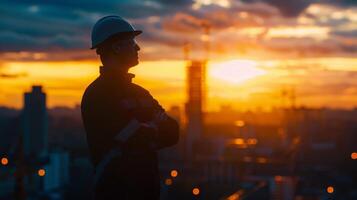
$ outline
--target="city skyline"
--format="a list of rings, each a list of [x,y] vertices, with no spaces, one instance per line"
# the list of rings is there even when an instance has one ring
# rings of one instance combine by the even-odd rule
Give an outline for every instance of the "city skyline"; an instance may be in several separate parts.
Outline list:
[[[244,200],[295,199],[357,199],[357,151],[355,143],[357,135],[357,1],[350,0],[105,0],[47,1],[43,0],[1,0],[0,5],[0,132],[0,199],[46,199],[57,200],[88,199],[101,193],[105,196],[122,196],[131,199],[155,190],[162,200],[203,199],[240,199]],[[119,67],[127,67],[134,76],[123,73]],[[128,31],[135,34],[135,38],[121,37]]]

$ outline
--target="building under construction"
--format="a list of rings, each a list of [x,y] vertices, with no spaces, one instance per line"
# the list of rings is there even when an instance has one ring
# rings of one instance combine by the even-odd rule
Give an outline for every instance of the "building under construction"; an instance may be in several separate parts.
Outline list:
[[[187,61],[186,72],[187,101],[186,104],[186,120],[187,124],[186,129],[186,156],[189,158],[193,158],[196,153],[193,147],[201,141],[203,133],[204,119],[205,102],[206,96],[206,73],[207,63],[209,59],[210,51],[210,25],[203,22],[202,26],[204,33],[201,37],[204,46],[205,54],[204,59],[192,60],[190,58],[190,53],[191,43],[186,43],[184,47],[184,52],[185,60]]]
[[[186,109],[187,129],[186,152],[188,156],[195,155],[192,148],[197,140],[201,138],[203,130],[203,113],[205,103],[206,93],[206,61],[189,61],[187,67],[187,93],[188,97],[187,98]]]

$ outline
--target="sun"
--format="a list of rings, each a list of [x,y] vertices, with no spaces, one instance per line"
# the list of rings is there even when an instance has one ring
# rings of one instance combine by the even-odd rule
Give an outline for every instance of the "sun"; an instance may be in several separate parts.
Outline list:
[[[209,73],[211,77],[236,84],[241,83],[247,80],[266,74],[266,71],[258,68],[257,66],[257,62],[250,60],[230,60],[232,61],[228,61],[215,64],[212,64]]]

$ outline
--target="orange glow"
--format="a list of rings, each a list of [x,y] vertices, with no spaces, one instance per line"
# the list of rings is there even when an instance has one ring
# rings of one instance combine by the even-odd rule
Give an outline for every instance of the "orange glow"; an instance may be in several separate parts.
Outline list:
[[[242,144],[244,145],[239,145],[238,148],[244,149],[248,148],[248,145],[246,144]]]
[[[240,138],[236,138],[238,139],[234,139],[234,144],[238,145],[242,145],[245,144],[244,139]]]
[[[351,152],[351,159],[356,160],[357,158],[357,152],[353,152],[352,154]]]
[[[194,188],[192,191],[193,195],[197,196],[198,194],[199,196],[200,192],[199,188]]]
[[[257,162],[262,164],[267,163],[268,160],[267,159],[262,157],[258,157],[257,160]]]
[[[210,71],[210,75],[215,78],[229,82],[237,84],[238,83],[242,83],[248,80],[264,74],[266,73],[264,70],[257,68],[257,64],[255,61],[249,60],[231,60],[233,61],[229,61],[217,64],[212,65],[212,70]]]
[[[251,158],[253,157],[245,156],[243,159],[244,162],[252,162],[253,159]]]
[[[335,193],[334,192],[334,187],[330,186],[328,186],[327,189],[326,189],[329,194]]]
[[[299,38],[308,36],[309,37],[313,37],[317,39],[326,39],[330,30],[326,27],[306,26],[299,26],[294,28],[288,27],[283,27],[273,28],[269,29],[268,34],[267,32],[267,37],[271,38],[278,37],[285,37],[289,38],[291,37],[295,37]]]
[[[276,182],[280,182],[284,179],[283,178],[282,176],[275,176],[275,178],[274,178]]]
[[[227,198],[227,200],[239,200],[240,199],[240,195],[236,193],[232,195]]]
[[[173,182],[172,179],[168,178],[165,180],[165,184],[168,186],[172,185]]]
[[[39,169],[38,171],[38,175],[42,177],[45,176],[46,172],[45,169]]]
[[[246,123],[242,120],[237,120],[235,123],[235,125],[239,127],[243,127],[245,124]]]
[[[247,141],[248,144],[251,145],[256,145],[258,141],[256,140],[258,139],[253,138],[249,138]]]
[[[170,176],[174,178],[178,176],[178,171],[176,170],[172,170],[170,174],[172,175]]]
[[[8,159],[6,157],[2,157],[4,158],[1,158],[1,164],[5,166],[6,165],[8,165]]]
[[[210,96],[207,100],[207,110],[220,110],[220,105],[230,103],[234,109],[253,109],[259,106],[266,107],[279,106],[281,102],[274,96],[276,91],[281,91],[276,86],[279,81],[295,83],[297,88],[304,84],[303,80],[290,75],[288,69],[281,69],[280,66],[323,66],[326,70],[349,71],[357,71],[357,58],[324,57],[322,58],[310,58],[274,60],[262,60],[258,59],[252,60],[239,60],[238,65],[232,68],[232,73],[228,70],[230,61],[219,60],[208,62],[207,90]],[[3,61],[1,65],[1,73],[8,74],[25,74],[16,78],[0,78],[0,105],[20,109],[23,105],[23,93],[30,90],[32,84],[42,84],[48,96],[47,107],[64,106],[74,107],[79,104],[84,90],[98,75],[100,62],[92,61],[31,62]],[[186,101],[185,88],[185,62],[181,60],[166,60],[161,61],[143,61],[129,71],[135,74],[134,82],[148,89],[165,108],[175,105],[181,105]],[[329,95],[319,90],[310,91],[317,95],[311,97],[299,96],[299,104],[314,107],[322,106],[351,109],[357,106],[355,99],[357,95],[353,95],[354,87],[344,93],[337,95],[333,94]],[[254,76],[250,79],[240,79],[250,71],[244,65],[255,67],[266,72],[263,76]],[[309,70],[302,69],[295,72],[299,75],[309,75]],[[299,92],[304,93],[303,86]],[[327,83],[331,80],[320,80]],[[240,75],[240,70],[246,71]],[[337,96],[340,101],[335,101]],[[223,66],[224,62],[228,64]],[[226,57],[230,59],[234,57]]]

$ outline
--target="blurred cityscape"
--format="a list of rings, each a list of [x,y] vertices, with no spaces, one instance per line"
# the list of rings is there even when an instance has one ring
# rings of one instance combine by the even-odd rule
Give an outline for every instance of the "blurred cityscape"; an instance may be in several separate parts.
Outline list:
[[[179,145],[159,151],[162,183],[161,199],[179,200],[186,199],[262,199],[286,200],[325,199],[357,199],[357,121],[357,109],[349,110],[341,110],[324,108],[316,109],[295,106],[293,94],[283,94],[281,98],[286,99],[287,103],[270,111],[237,111],[228,105],[223,105],[218,113],[205,111],[206,92],[205,79],[206,61],[187,61],[187,100],[184,106],[173,106],[166,111],[180,123],[181,133]],[[62,107],[46,108],[46,86],[35,85],[23,97],[24,101],[23,108],[19,110],[4,107],[0,107],[0,154],[1,158],[0,177],[0,199],[91,199],[93,167],[89,160],[89,156],[79,105],[74,108]]]
[[[140,65],[131,71],[137,75],[135,82],[149,90],[165,108],[168,114],[180,123],[180,139],[178,145],[158,151],[161,176],[161,200],[357,200],[357,4],[357,0],[293,1],[275,0],[169,0],[119,1],[110,0],[74,1],[30,1],[2,0],[0,7],[0,200],[66,200],[91,199],[93,192],[93,181],[94,169],[91,163],[79,104],[81,95],[86,87],[97,75],[98,57],[90,48],[90,30],[101,15],[118,14],[133,23],[143,34],[137,38],[140,46]]]

